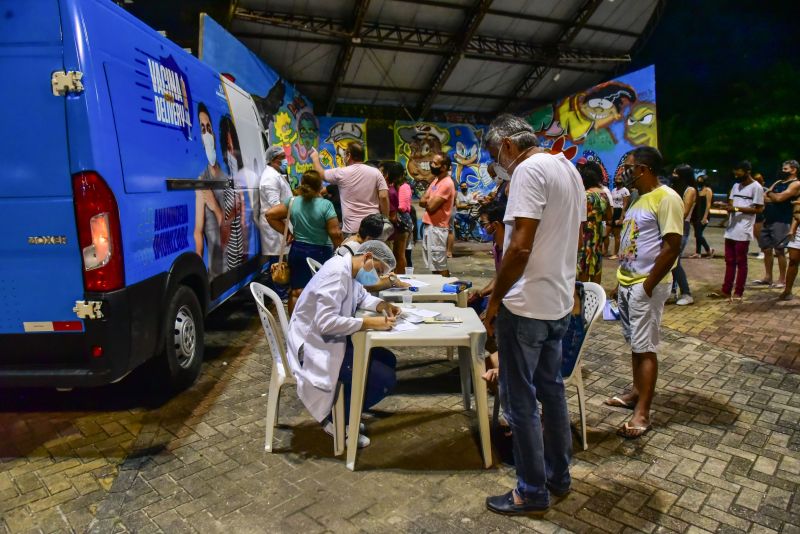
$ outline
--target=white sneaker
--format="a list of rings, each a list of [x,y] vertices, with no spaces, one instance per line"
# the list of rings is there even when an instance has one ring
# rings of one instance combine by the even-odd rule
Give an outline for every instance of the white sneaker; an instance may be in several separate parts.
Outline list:
[[[694,301],[692,296],[690,295],[685,295],[680,298],[676,303],[678,306],[684,306],[693,304]]]
[[[360,423],[359,428],[360,432],[358,438],[358,448],[360,449],[369,446],[371,442],[369,438],[362,433],[365,429],[365,425],[362,423]],[[333,424],[330,420],[324,424],[323,430],[329,435],[333,437],[334,433],[334,429]],[[346,430],[346,437],[349,433],[348,428]]]

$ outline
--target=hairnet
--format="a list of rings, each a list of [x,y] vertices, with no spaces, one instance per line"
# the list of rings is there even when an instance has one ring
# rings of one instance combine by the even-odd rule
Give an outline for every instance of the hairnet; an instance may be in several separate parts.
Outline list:
[[[396,266],[396,261],[392,252],[386,244],[380,241],[374,240],[363,242],[356,250],[356,256],[365,255],[363,254],[371,253],[374,259],[378,260],[385,264],[388,267],[389,271],[393,271]]]
[[[285,153],[283,146],[275,145],[271,145],[266,151],[266,156],[265,154],[267,164],[271,163],[275,158],[281,155],[284,155]]]

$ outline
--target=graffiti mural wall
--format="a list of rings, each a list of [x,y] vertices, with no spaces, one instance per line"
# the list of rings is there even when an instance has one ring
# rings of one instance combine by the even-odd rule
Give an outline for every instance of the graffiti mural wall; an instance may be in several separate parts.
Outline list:
[[[362,143],[365,148],[365,159],[369,159],[369,153],[367,147],[367,127],[365,119],[347,118],[321,117],[320,122],[319,151],[321,165],[327,169],[344,166],[346,148],[348,143],[355,141]]]
[[[657,146],[657,128],[655,74],[654,65],[597,85],[587,90],[565,98],[553,104],[541,107],[527,114],[526,119],[534,128],[543,144],[553,152],[562,152],[574,162],[582,157],[600,163],[606,175],[606,179],[616,173],[623,158],[632,149],[639,146]]]
[[[199,56],[201,60],[220,72],[231,75],[237,85],[252,95],[258,109],[264,131],[265,139],[271,144],[281,144],[284,148],[289,165],[288,171],[294,188],[304,171],[311,168],[309,149],[319,144],[319,125],[310,102],[293,86],[285,81],[256,55],[209,16],[203,14],[201,18],[200,52]],[[255,169],[259,175],[263,169]]]
[[[482,139],[486,127],[463,124],[396,121],[395,126],[395,158],[404,165],[417,193],[422,194],[433,178],[430,172],[430,163],[436,153],[448,153],[453,164],[452,176],[460,183],[467,183],[470,191],[479,195],[487,194],[494,188],[494,184],[487,171],[487,164],[491,161],[488,152],[482,148]]]

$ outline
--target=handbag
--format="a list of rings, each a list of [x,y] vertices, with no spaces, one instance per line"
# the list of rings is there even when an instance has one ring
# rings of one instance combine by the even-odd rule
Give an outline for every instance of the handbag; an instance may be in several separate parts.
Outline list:
[[[290,281],[290,271],[288,263],[284,258],[287,241],[290,215],[292,205],[295,199],[295,196],[290,200],[284,231],[282,238],[280,254],[278,262],[270,266],[270,272],[272,280],[275,284],[282,285],[288,285]]]

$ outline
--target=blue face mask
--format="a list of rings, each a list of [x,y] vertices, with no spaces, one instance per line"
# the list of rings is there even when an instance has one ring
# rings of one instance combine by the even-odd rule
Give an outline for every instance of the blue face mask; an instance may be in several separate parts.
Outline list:
[[[288,170],[288,161],[285,159],[281,161],[280,168],[281,173],[286,174]]]
[[[374,268],[374,261],[373,264],[373,269],[367,270],[363,267],[359,270],[355,278],[362,286],[371,286],[376,285],[379,281],[379,276]]]

